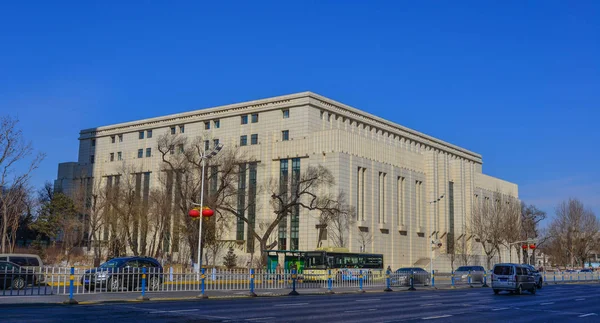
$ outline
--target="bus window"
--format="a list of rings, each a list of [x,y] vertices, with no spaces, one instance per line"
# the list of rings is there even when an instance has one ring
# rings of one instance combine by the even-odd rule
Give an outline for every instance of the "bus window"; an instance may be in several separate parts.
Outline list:
[[[305,268],[308,269],[324,269],[326,268],[324,260],[324,256],[323,253],[307,253],[305,256]]]

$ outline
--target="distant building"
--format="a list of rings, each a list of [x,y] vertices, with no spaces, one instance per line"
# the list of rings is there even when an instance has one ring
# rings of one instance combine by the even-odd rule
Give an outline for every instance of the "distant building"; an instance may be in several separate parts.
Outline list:
[[[99,181],[112,181],[124,161],[144,170],[139,176],[139,187],[146,195],[150,187],[157,184],[156,177],[162,161],[156,152],[157,138],[162,134],[179,133],[192,137],[206,135],[230,147],[239,147],[257,160],[261,167],[247,170],[246,176],[255,176],[259,186],[270,179],[305,170],[309,165],[323,164],[333,172],[338,189],[347,193],[349,203],[357,208],[357,221],[349,230],[348,248],[353,251],[384,253],[385,267],[418,266],[428,267],[431,254],[432,240],[443,244],[435,253],[436,268],[449,269],[447,246],[453,244],[452,240],[464,234],[464,228],[469,226],[472,206],[477,197],[496,191],[518,198],[518,185],[482,174],[482,157],[478,154],[311,92],[295,94],[82,130],[79,139],[79,154],[77,163],[60,163],[56,186],[68,192],[81,180],[88,186]],[[318,215],[309,216],[308,211],[300,210],[298,215],[290,217],[271,238],[278,243],[277,249],[292,250],[310,250],[332,243],[316,229]],[[271,216],[267,198],[258,197],[257,221]],[[229,240],[248,240],[243,221],[229,231]],[[477,262],[485,264],[480,249],[472,239],[469,246]],[[166,244],[173,245],[177,233],[172,232]],[[247,244],[240,244],[238,252],[243,253]],[[102,236],[106,237],[109,231],[105,229]]]

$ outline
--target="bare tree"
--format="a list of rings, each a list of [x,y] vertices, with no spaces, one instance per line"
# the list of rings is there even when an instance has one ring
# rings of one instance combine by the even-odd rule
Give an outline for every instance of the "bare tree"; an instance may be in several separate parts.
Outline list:
[[[27,185],[32,173],[39,165],[45,156],[41,153],[36,154],[30,161],[26,160],[33,154],[33,149],[30,143],[25,142],[21,131],[17,127],[18,121],[7,116],[2,116],[0,119],[0,252],[4,253],[14,250],[15,235],[18,228],[19,220],[23,209],[18,207],[23,201],[23,191],[26,191]],[[16,168],[19,163],[29,163],[27,168],[22,173],[18,173]]]
[[[481,245],[486,257],[486,262],[487,268],[491,268],[491,261],[497,254],[501,260],[500,247],[506,245],[507,241],[507,224],[511,229],[515,225],[514,220],[518,221],[517,212],[520,212],[520,205],[517,199],[504,194],[498,190],[484,197],[473,206],[471,222],[471,231]]]
[[[553,260],[563,265],[572,265],[584,266],[591,255],[592,251],[598,247],[598,235],[600,231],[600,224],[594,213],[589,209],[585,208],[582,202],[576,199],[570,199],[559,204],[556,209],[556,215],[549,227],[549,232],[550,240],[546,251],[552,256]]]
[[[521,203],[521,240],[524,241],[532,239],[537,239],[538,241],[537,245],[539,248],[542,244],[542,241],[540,241],[540,234],[539,223],[546,218],[546,213],[533,205],[526,205],[525,203]],[[522,250],[521,246],[515,245],[519,259],[521,259],[521,250],[523,253],[523,257],[524,262],[529,262],[525,260],[529,258],[527,250]]]
[[[373,242],[373,238],[371,234],[369,233],[368,229],[363,229],[359,228],[359,232],[357,236],[357,241],[359,244],[361,253],[362,252],[366,252],[368,246]]]
[[[322,212],[319,221],[321,227],[327,228],[328,237],[332,240],[334,246],[344,248],[348,247],[349,232],[351,225],[355,223],[355,208],[347,203],[347,199],[345,194],[342,190],[338,195],[336,201],[337,205],[332,209]]]

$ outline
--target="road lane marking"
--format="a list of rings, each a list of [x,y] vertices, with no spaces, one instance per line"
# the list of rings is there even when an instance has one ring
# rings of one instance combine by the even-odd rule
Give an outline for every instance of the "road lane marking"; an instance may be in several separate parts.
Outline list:
[[[273,319],[276,317],[260,317],[262,318],[258,318],[244,319],[247,321],[257,321],[262,320]]]
[[[378,309],[372,308],[371,309],[361,310],[352,310],[344,311],[344,313],[355,313],[367,311],[375,311]]]
[[[578,317],[585,317],[594,315],[598,315],[595,313],[589,313],[587,314],[581,315]]]
[[[366,302],[377,301],[382,300],[378,298],[376,299],[368,299],[360,300],[356,300],[356,302]]]
[[[434,306],[438,305],[442,305],[442,303],[429,303],[427,304],[423,304],[419,306],[421,307]]]
[[[436,316],[421,318],[424,320],[436,319],[441,318],[451,317],[453,315],[446,314],[448,315],[444,315]]]
[[[310,303],[287,303],[285,304],[277,304],[273,306],[276,307],[281,307],[294,306],[298,306],[307,305]]]
[[[556,303],[554,302],[545,302],[547,303],[543,303],[539,304],[543,306],[544,305],[551,305]]]
[[[578,298],[580,299],[575,299],[575,301],[583,301],[586,299],[584,298]]]
[[[505,308],[507,307],[503,308],[497,308],[491,310],[493,311],[497,311],[509,309],[510,308]]]
[[[187,312],[198,311],[198,309],[189,309],[187,310],[180,310],[162,311],[157,311],[149,312],[149,314],[166,313],[174,313]]]

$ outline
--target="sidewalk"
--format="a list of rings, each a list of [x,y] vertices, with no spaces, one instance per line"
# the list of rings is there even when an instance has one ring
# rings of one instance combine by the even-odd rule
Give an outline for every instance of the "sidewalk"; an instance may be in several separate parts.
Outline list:
[[[73,298],[82,305],[103,303],[110,302],[143,302],[137,298],[141,296],[141,292],[117,292],[113,293],[75,294]],[[31,296],[0,296],[0,306],[36,305],[43,304],[51,305],[62,304],[69,299],[68,295],[33,295]],[[198,291],[171,291],[169,292],[148,292],[145,294],[149,301],[167,301],[202,300],[196,297],[201,293]],[[210,290],[205,293],[209,299],[243,298],[250,297],[249,291],[239,290]],[[275,297],[288,296],[292,289],[256,289],[255,294],[259,297]],[[327,294],[327,288],[301,288],[296,291],[301,295],[318,295]],[[333,288],[334,294],[344,294],[359,293],[358,288],[352,287]],[[435,288],[428,286],[415,286],[417,290],[446,290],[451,289],[451,285],[442,285]],[[379,286],[375,287],[365,287],[363,290],[367,293],[384,293],[384,287]],[[408,292],[408,287],[404,286],[400,287],[392,287],[393,292]],[[457,286],[456,289],[468,289],[470,286]],[[479,285],[474,288],[480,288]]]

